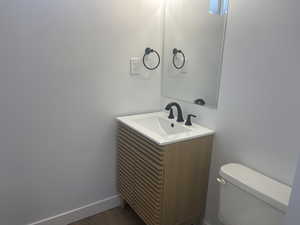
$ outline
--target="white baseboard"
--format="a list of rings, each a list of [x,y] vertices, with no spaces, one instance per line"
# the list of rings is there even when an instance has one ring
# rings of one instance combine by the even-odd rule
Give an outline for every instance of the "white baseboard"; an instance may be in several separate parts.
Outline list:
[[[47,218],[33,223],[27,225],[66,225],[68,224],[82,219],[99,213],[116,207],[121,205],[121,199],[119,195],[115,195],[105,199],[91,203],[82,207],[65,212],[52,217]]]
[[[210,225],[205,219],[203,222],[203,225]]]

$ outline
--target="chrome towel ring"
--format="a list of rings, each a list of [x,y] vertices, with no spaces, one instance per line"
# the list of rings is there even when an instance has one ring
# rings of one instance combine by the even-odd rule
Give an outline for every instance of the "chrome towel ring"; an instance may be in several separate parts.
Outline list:
[[[155,50],[150,48],[146,48],[145,51],[145,53],[143,57],[143,63],[145,67],[149,70],[154,70],[158,68],[160,64],[161,60],[159,53]],[[146,60],[146,56],[152,53],[153,53],[157,56],[158,60],[158,61],[157,65],[153,67],[149,67],[146,63],[145,60]]]
[[[173,51],[173,65],[177,70],[178,68],[178,70],[183,68],[185,66],[186,60],[185,55],[182,50],[180,50],[176,48],[174,48]],[[183,61],[181,65],[182,66],[177,66],[175,62],[175,61],[177,54],[181,54],[183,59]]]

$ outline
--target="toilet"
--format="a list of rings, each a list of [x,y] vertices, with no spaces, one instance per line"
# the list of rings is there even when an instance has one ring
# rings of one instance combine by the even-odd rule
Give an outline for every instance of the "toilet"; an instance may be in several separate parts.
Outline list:
[[[225,225],[282,225],[284,216],[287,210],[291,191],[291,187],[276,181],[264,175],[242,165],[238,164],[228,164],[221,167],[220,172],[220,178],[216,178],[220,184],[219,220]]]

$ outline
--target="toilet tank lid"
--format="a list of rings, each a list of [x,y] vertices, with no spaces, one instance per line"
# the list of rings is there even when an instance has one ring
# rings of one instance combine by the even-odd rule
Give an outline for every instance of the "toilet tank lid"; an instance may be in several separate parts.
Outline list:
[[[221,167],[220,171],[220,175],[227,181],[232,184],[246,191],[269,204],[274,207],[283,212],[286,213],[288,207],[291,191],[291,187],[287,185],[283,184],[264,175],[252,169],[246,167],[242,165],[238,164],[230,163],[232,164],[227,164]]]

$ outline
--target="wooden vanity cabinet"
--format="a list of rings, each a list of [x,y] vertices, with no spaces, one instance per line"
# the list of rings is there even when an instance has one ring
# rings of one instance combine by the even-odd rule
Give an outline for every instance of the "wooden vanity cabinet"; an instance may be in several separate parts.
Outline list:
[[[200,224],[204,214],[208,182],[208,178],[213,135],[180,142],[163,146],[158,145],[134,130],[119,122],[118,142],[119,160],[119,186],[122,199],[136,212],[147,225],[181,225]]]

